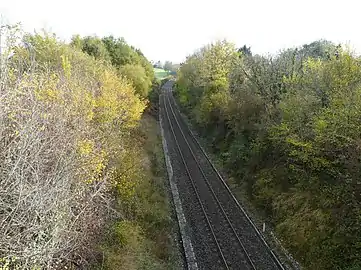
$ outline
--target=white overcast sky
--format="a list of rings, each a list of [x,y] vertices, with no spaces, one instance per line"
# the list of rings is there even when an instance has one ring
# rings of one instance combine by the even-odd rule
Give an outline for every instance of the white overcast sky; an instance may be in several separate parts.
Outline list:
[[[74,34],[103,36],[112,34],[117,37],[123,37],[132,45],[141,49],[150,60],[170,60],[174,62],[182,61],[185,57],[196,49],[212,41],[225,38],[239,46],[245,44],[250,45],[254,53],[274,53],[283,48],[296,46],[311,42],[318,39],[328,39],[337,43],[349,44],[356,52],[361,52],[361,15],[360,11],[361,1],[355,0],[297,0],[181,0],[103,0],[99,1],[67,0],[58,1],[54,0],[0,0],[0,14],[10,23],[21,22],[25,30],[30,31],[43,28],[55,32],[60,39],[67,40]]]

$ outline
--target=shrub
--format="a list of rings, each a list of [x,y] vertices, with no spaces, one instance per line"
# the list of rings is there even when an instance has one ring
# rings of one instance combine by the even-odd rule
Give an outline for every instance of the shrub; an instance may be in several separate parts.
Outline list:
[[[12,42],[14,35],[9,36],[7,47],[14,52],[13,57],[0,56],[9,59],[1,68],[0,101],[0,182],[2,186],[0,200],[0,257],[5,258],[17,257],[13,265],[25,269],[53,267],[63,269],[67,264],[86,265],[96,255],[92,249],[98,242],[108,217],[106,210],[112,200],[110,193],[114,156],[124,151],[124,145],[113,139],[125,137],[136,126],[145,107],[145,103],[138,98],[130,81],[120,77],[114,68],[87,55],[70,46],[57,41],[55,37],[47,34],[24,35],[20,43]]]

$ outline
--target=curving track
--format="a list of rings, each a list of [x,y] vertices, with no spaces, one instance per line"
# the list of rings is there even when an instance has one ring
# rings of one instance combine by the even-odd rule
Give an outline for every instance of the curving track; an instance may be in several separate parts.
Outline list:
[[[189,232],[191,236],[199,269],[285,269],[266,243],[252,222],[232,194],[222,178],[205,153],[175,107],[175,102],[171,93],[172,82],[168,82],[164,86],[160,101],[166,140],[170,150],[171,158],[186,217],[189,224]]]

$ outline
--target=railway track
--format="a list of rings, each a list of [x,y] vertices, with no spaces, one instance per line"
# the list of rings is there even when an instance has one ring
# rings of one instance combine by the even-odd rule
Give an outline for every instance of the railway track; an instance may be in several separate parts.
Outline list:
[[[183,174],[178,184],[186,186],[182,195],[187,198],[184,202],[192,207],[188,210],[191,221],[191,226],[195,232],[192,240],[195,244],[195,251],[199,267],[205,269],[284,269],[281,263],[273,253],[243,209],[238,203],[228,188],[223,179],[211,162],[182,118],[178,110],[174,109],[175,102],[167,85],[162,95],[162,108],[174,149],[179,155],[174,155],[173,159],[178,159],[178,165]]]

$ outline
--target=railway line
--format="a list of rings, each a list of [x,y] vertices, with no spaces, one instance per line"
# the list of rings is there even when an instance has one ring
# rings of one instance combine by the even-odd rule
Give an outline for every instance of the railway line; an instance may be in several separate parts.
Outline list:
[[[177,183],[187,219],[196,257],[200,269],[250,269],[255,270],[284,269],[281,263],[264,240],[253,223],[239,204],[193,134],[188,127],[175,107],[175,101],[170,90],[173,85],[169,82],[164,86],[160,101],[164,122],[167,143],[172,153],[171,159],[174,166],[177,178]]]

